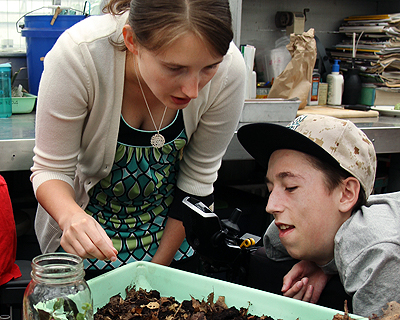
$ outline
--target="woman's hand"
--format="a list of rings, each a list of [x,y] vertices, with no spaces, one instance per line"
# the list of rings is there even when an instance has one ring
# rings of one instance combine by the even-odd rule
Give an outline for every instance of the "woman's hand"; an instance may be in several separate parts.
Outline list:
[[[69,216],[68,219],[63,219],[64,221],[60,226],[63,231],[60,244],[66,252],[75,254],[83,258],[96,258],[100,260],[108,260],[115,261],[116,259],[117,250],[113,246],[111,239],[107,235],[103,228],[89,215],[81,209],[77,211],[77,212]]]
[[[59,180],[48,180],[39,186],[36,193],[37,200],[42,206],[52,217],[58,224],[63,233],[61,239],[61,245],[66,252],[78,255],[83,258],[96,258],[102,260],[107,260],[116,261],[117,250],[113,246],[112,242],[102,227],[75,202],[75,196],[73,188],[66,182]]]
[[[294,265],[291,270],[287,273],[283,279],[283,285],[282,289],[283,295],[289,297],[308,302],[315,303],[317,302],[331,275],[326,275],[315,263],[308,261],[301,261]]]

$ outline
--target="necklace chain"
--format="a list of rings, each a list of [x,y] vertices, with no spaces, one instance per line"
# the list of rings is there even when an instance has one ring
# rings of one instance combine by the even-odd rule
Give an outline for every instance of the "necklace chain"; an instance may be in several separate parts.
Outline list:
[[[150,109],[142,87],[141,82],[139,78],[135,62],[134,64],[135,72],[141,92],[148,111],[156,131],[157,131],[157,134],[153,135],[151,139],[151,143],[154,147],[159,148],[160,148],[165,144],[165,140],[164,136],[160,134],[160,132],[162,125],[167,109],[168,108],[164,105],[165,108],[161,119],[160,125],[158,129],[157,128],[156,124]]]

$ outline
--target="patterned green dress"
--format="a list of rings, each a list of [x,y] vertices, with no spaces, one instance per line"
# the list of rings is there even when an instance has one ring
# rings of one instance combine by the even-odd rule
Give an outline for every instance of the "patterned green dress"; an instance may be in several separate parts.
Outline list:
[[[91,199],[85,211],[102,225],[108,235],[112,240],[114,247],[118,250],[117,261],[113,262],[94,259],[85,259],[84,264],[86,270],[109,270],[134,261],[150,261],[158,248],[164,229],[169,208],[173,200],[179,164],[183,150],[187,142],[187,137],[184,129],[182,112],[178,111],[176,118],[169,126],[160,131],[166,139],[165,145],[159,149],[150,146],[150,138],[155,132],[142,131],[131,127],[121,118],[120,130],[114,164],[110,174],[91,189],[89,195]],[[173,259],[177,261],[192,256],[194,252],[185,240]]]

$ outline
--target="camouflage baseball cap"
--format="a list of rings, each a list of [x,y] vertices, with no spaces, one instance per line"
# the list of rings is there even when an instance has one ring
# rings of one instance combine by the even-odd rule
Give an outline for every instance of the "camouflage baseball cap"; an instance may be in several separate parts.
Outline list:
[[[238,130],[238,139],[243,146],[252,157],[263,166],[266,167],[271,155],[275,150],[282,149],[292,149],[312,155],[323,161],[327,161],[333,165],[339,165],[359,180],[368,198],[373,189],[376,171],[376,153],[373,145],[364,132],[357,128],[355,124],[350,121],[328,116],[307,114],[298,117],[286,127],[277,124],[265,123],[256,123],[243,126]]]

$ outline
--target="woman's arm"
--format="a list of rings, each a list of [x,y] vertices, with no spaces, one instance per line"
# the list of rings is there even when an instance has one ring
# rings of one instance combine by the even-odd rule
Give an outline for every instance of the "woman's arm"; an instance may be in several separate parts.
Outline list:
[[[92,257],[113,259],[114,250],[110,248],[110,239],[104,239],[103,230],[93,231],[100,228],[83,210],[87,202],[87,190],[103,177],[107,175],[112,164],[114,154],[120,114],[116,97],[123,89],[123,71],[120,78],[109,76],[109,69],[116,69],[115,74],[124,64],[124,58],[110,59],[115,62],[99,69],[95,68],[102,54],[113,57],[113,46],[105,39],[92,41],[89,46],[80,35],[79,28],[86,27],[77,24],[62,35],[44,60],[44,69],[39,90],[36,114],[35,145],[31,181],[40,206],[36,216],[35,229],[41,249],[46,252],[56,250],[60,243],[66,251],[77,253],[83,257]],[[103,88],[109,84],[116,87],[110,91]],[[98,82],[105,74],[110,81]],[[95,29],[99,21],[93,18]],[[103,239],[103,244],[99,244],[99,239]],[[84,224],[90,222],[91,228]],[[74,231],[83,235],[74,235]],[[87,27],[90,19],[85,22]],[[98,244],[95,248],[92,243]]]
[[[84,258],[96,258],[102,260],[108,259],[114,261],[116,258],[117,250],[113,247],[112,242],[100,225],[89,215],[76,204],[73,189],[68,183],[60,180],[48,180],[40,185],[36,193],[37,200],[58,224],[62,231],[61,245],[66,252],[72,253]]]
[[[176,253],[183,241],[185,237],[185,230],[182,221],[177,220],[173,218],[169,217],[167,221],[163,235],[158,249],[152,260],[152,262],[163,265],[169,265],[172,261]]]

